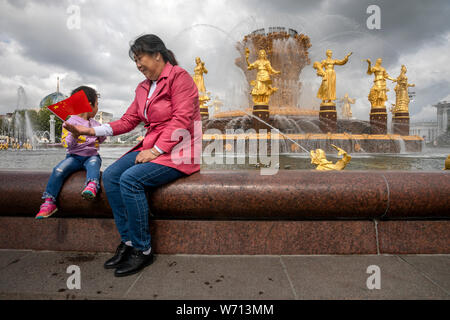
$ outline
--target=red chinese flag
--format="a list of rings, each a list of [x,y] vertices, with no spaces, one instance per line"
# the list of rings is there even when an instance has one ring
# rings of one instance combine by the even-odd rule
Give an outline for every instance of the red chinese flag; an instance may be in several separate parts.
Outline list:
[[[53,113],[64,122],[69,115],[76,115],[87,112],[92,112],[92,108],[83,90],[77,92],[68,98],[57,103],[47,107]]]

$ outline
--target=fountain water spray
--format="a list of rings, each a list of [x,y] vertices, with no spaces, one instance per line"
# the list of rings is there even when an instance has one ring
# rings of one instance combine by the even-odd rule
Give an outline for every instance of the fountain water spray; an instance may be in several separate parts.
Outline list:
[[[275,130],[281,135],[292,142],[298,146],[307,153],[309,153],[309,151],[303,147],[298,143],[280,131],[276,128],[264,121],[258,117],[254,115],[249,113],[244,110],[245,113],[250,116],[254,118]]]

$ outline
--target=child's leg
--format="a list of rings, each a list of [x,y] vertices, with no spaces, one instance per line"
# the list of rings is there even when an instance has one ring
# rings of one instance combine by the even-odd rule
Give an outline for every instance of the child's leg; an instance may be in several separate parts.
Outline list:
[[[95,198],[100,185],[100,180],[99,182],[100,175],[101,159],[99,155],[95,156],[87,157],[83,163],[83,165],[87,172],[86,177],[86,182],[85,187],[81,194],[83,198],[88,199],[86,200],[91,200]]]
[[[47,186],[42,198],[46,201],[42,204],[38,213],[36,216],[36,219],[40,219],[47,218],[54,214],[58,210],[55,203],[58,195],[63,184],[65,179],[72,173],[81,169],[82,169],[82,163],[75,157],[68,154],[66,158],[62,161],[54,168],[51,176],[47,184]]]
[[[53,169],[52,174],[47,184],[47,186],[42,198],[42,199],[50,198],[55,201],[61,189],[65,179],[74,172],[82,169],[82,163],[75,157],[71,155],[67,155],[66,159],[63,160]]]
[[[101,156],[97,155],[96,156],[92,156],[88,158],[84,161],[83,165],[87,172],[86,177],[86,185],[90,182],[95,182],[98,190],[98,188],[100,184],[100,170],[102,162],[100,157]]]

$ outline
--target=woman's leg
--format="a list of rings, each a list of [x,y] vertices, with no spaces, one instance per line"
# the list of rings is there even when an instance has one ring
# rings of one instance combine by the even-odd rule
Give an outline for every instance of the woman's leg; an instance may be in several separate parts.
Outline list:
[[[51,198],[55,201],[61,189],[65,179],[72,173],[82,169],[82,163],[75,157],[70,154],[63,160],[53,169],[52,174],[49,180],[45,191],[42,197],[44,199]]]
[[[129,168],[121,175],[120,182],[120,187],[123,203],[128,213],[129,239],[132,243],[133,247],[141,251],[148,251],[151,247],[151,239],[148,220],[149,216],[149,209],[145,189],[149,187],[157,187],[165,184],[184,176],[185,174],[173,168],[149,162],[137,164]]]
[[[108,167],[103,173],[102,178],[103,184],[108,201],[112,209],[116,226],[123,242],[125,243],[130,240],[128,229],[128,216],[126,208],[123,202],[120,187],[120,177],[127,169],[135,165],[135,161],[136,157],[139,152],[131,152],[126,154]]]

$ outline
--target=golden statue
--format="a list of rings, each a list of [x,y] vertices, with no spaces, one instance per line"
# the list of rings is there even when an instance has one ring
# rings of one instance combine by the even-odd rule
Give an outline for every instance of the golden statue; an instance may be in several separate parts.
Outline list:
[[[251,94],[255,105],[268,105],[269,101],[271,95],[279,89],[271,86],[272,82],[270,76],[272,74],[281,74],[281,72],[273,69],[270,62],[267,58],[265,50],[259,50],[258,56],[258,60],[252,63],[248,61],[250,51],[247,47],[245,50],[246,61],[248,66],[247,70],[257,69],[256,81],[254,80],[250,83],[253,87]]]
[[[208,71],[205,67],[205,63],[201,61],[201,57],[196,57],[195,62],[196,62],[196,66],[194,69],[194,74],[193,79],[196,84],[198,89],[200,93],[205,93],[206,91],[205,87],[204,82],[203,74],[207,74],[209,72]]]
[[[317,75],[322,77],[322,82],[317,94],[317,97],[322,100],[322,104],[333,104],[332,100],[336,100],[336,73],[334,69],[334,65],[345,65],[352,54],[352,52],[346,55],[344,59],[340,60],[332,59],[332,50],[327,50],[326,53],[327,58],[321,62],[314,62],[313,66],[317,71]]]
[[[407,70],[405,66],[406,65],[402,65],[400,75],[393,81],[398,83],[394,89],[396,93],[396,102],[393,106],[392,113],[402,112],[409,113],[409,103],[410,101],[408,91],[408,87],[415,87],[415,84],[409,84],[406,75]]]
[[[393,81],[395,81],[395,79],[389,76],[385,69],[381,66],[382,60],[381,58],[377,58],[375,66],[371,67],[371,60],[367,58],[368,65],[367,74],[374,74],[374,84],[371,89],[368,98],[371,104],[371,108],[385,108],[385,103],[387,100],[387,91],[390,91],[386,87],[386,79]]]
[[[326,154],[322,149],[318,149],[310,151],[311,163],[317,165],[316,170],[323,171],[339,170],[343,170],[350,161],[351,157],[346,151],[332,144],[331,144],[338,152],[338,154],[343,156],[341,160],[339,160],[334,164],[326,159]]]
[[[216,113],[220,111],[221,107],[223,106],[223,102],[220,100],[218,96],[216,96],[212,102],[211,103],[211,104],[214,108],[214,110]]]
[[[350,119],[352,118],[352,113],[350,104],[355,104],[355,99],[350,98],[347,93],[344,96],[344,98],[340,99],[339,102],[343,102],[342,111],[341,109],[342,116],[343,118]]]
[[[444,169],[442,170],[450,170],[450,155],[448,155],[444,163]]]
[[[29,142],[29,140],[26,141],[28,142],[25,142],[22,146],[22,148],[28,150],[32,150],[32,146]]]
[[[317,70],[316,75],[322,77],[322,80],[321,85],[317,93],[317,97],[320,99],[327,94],[327,89],[328,87],[326,74],[321,63],[317,61],[313,63],[313,68]]]
[[[205,67],[205,63],[201,61],[200,57],[196,57],[195,61],[196,63],[196,67],[194,68],[194,72],[193,79],[198,89],[199,93],[199,95],[200,107],[204,107],[204,103],[210,100],[210,99],[206,93],[206,89],[204,83],[204,79],[203,74],[207,74],[209,72],[208,71]]]

